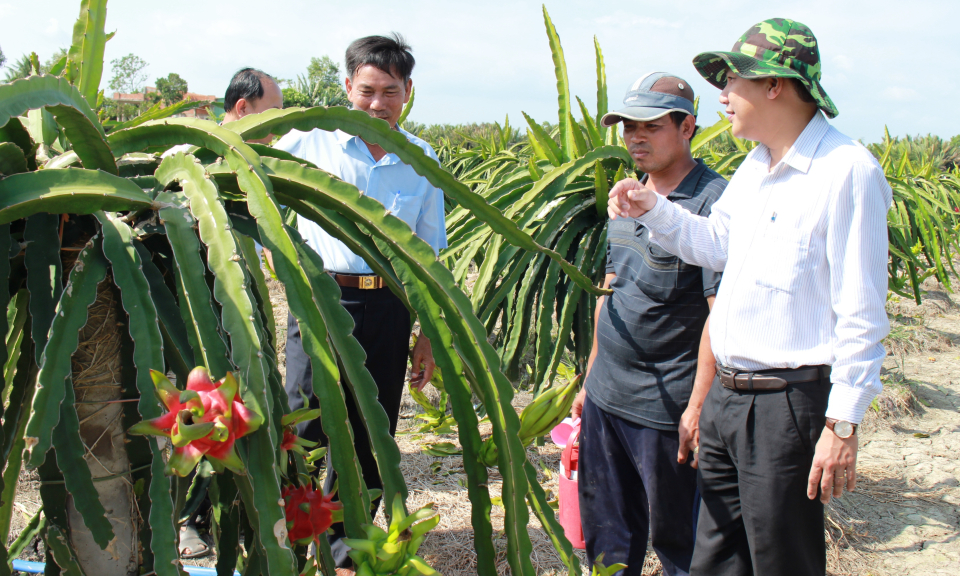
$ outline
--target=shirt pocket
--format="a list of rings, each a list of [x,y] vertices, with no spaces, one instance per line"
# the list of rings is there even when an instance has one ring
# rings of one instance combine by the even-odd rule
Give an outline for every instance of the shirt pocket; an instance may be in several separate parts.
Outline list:
[[[679,258],[653,243],[648,241],[644,247],[641,267],[637,276],[637,286],[651,299],[661,302],[669,302],[675,299],[683,290],[681,283],[682,274],[681,270],[682,264]]]
[[[756,284],[764,288],[792,294],[797,292],[805,274],[810,247],[810,233],[799,229],[770,226],[759,240],[761,244],[758,253]]]
[[[416,230],[416,226],[422,206],[423,200],[422,195],[416,193],[400,192],[395,196],[393,204],[390,210],[392,214],[404,221],[409,225],[411,229]]]

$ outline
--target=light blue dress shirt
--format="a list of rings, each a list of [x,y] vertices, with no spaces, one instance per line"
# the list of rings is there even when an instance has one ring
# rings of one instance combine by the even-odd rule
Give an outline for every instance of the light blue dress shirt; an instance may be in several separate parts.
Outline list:
[[[281,138],[274,147],[311,162],[333,175],[356,186],[367,196],[377,200],[395,216],[405,221],[416,234],[431,245],[436,253],[447,247],[444,214],[443,193],[392,153],[386,154],[379,162],[375,161],[366,144],[359,138],[340,131],[332,132],[315,129],[309,132],[292,131]],[[372,270],[363,259],[308,219],[298,215],[298,228],[306,243],[320,255],[327,270],[341,273],[356,274],[373,274]],[[427,156],[436,160],[437,155],[428,143],[399,128],[409,141],[421,147]]]

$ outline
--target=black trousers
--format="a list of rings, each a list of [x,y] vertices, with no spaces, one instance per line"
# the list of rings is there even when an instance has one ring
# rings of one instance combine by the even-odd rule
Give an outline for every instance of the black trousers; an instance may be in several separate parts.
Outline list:
[[[366,366],[378,386],[378,399],[389,419],[391,436],[396,431],[407,365],[411,322],[409,311],[389,289],[364,290],[342,287],[341,303],[353,318],[355,325],[353,333],[366,353]],[[288,319],[288,328],[286,348],[286,390],[291,410],[303,407],[300,389],[310,398],[310,407],[319,408],[319,401],[313,393],[310,359],[304,351],[298,324],[291,314]],[[358,460],[367,489],[382,489],[382,484],[363,420],[351,394],[346,393],[345,397]],[[333,526],[330,542],[337,567],[351,567],[352,562],[342,541],[345,536],[342,522]],[[299,423],[297,432],[300,437],[327,445],[327,438],[323,432],[320,419]],[[332,490],[337,478],[336,472],[328,465],[324,488],[325,493]],[[373,504],[375,515],[382,499],[378,498]]]
[[[700,421],[699,484],[702,498],[695,551],[690,573],[696,576],[716,575],[731,576],[824,576],[826,567],[823,506],[818,499],[810,500],[806,496],[807,482],[816,445],[825,422],[825,412],[831,386],[828,379],[792,385],[781,391],[747,392],[728,390],[715,379],[703,406]]]
[[[622,563],[628,566],[620,573],[624,576],[639,576],[642,572],[649,534],[654,549],[662,563],[664,576],[687,576],[694,547],[695,521],[699,499],[697,492],[697,472],[690,465],[677,463],[679,440],[678,432],[653,429],[626,420],[603,410],[587,397],[582,410],[578,476],[581,521],[590,565],[603,553],[603,565]]]

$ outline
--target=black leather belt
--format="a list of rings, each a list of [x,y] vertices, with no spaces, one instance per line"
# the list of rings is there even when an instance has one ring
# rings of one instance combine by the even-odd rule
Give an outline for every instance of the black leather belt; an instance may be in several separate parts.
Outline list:
[[[384,281],[381,277],[374,275],[363,275],[341,274],[327,271],[341,287],[355,288],[363,290],[378,289],[385,287],[386,285]]]
[[[717,373],[721,383],[725,388],[741,391],[772,391],[784,389],[787,385],[817,381],[823,378],[829,378],[831,370],[830,366],[806,366],[793,369],[775,369],[752,372],[729,368],[717,363]]]

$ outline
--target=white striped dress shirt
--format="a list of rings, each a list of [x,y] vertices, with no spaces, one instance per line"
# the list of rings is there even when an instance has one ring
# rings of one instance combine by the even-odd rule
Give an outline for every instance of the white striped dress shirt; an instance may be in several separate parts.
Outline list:
[[[760,144],[747,156],[707,218],[694,215],[658,195],[656,207],[639,218],[660,245],[691,264],[724,272],[709,323],[712,348],[717,360],[728,367],[745,370],[800,367],[807,365],[833,365],[827,417],[859,423],[874,397],[883,389],[878,376],[885,353],[881,342],[890,330],[886,313],[888,241],[886,217],[893,195],[880,166],[868,150],[832,127],[818,111],[781,161],[771,168],[769,149]]]

